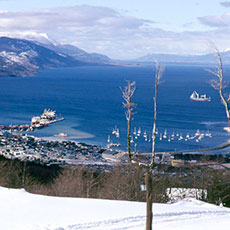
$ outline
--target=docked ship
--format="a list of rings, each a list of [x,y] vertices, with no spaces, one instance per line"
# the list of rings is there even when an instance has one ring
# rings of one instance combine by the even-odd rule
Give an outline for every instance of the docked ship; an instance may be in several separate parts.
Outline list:
[[[191,94],[190,98],[191,100],[196,101],[203,101],[210,102],[211,101],[211,97],[207,97],[207,95],[206,94],[200,95],[195,91]]]
[[[49,124],[64,120],[64,118],[63,117],[59,118],[56,115],[56,111],[48,109],[49,110],[45,109],[43,113],[39,116],[32,117],[31,123],[31,127],[34,128],[41,128],[49,125]]]

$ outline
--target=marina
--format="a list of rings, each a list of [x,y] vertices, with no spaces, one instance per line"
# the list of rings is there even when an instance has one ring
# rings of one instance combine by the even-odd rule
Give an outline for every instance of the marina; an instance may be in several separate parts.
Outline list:
[[[190,133],[188,132],[184,134],[184,135],[175,130],[176,131],[171,131],[171,133],[166,129],[160,131],[156,128],[156,141],[158,144],[162,142],[164,143],[171,142],[178,142],[176,143],[183,142],[190,142],[197,143],[201,142],[204,138],[211,138],[213,137],[212,133],[208,130],[204,131],[200,131],[198,128],[195,132]],[[130,136],[130,140],[131,146],[136,146],[137,144],[141,144],[143,145],[146,141],[147,143],[146,144],[152,141],[152,133],[148,134],[146,130],[145,130],[142,135],[141,128],[140,126],[138,129],[134,127],[132,132],[130,133],[134,134]],[[120,132],[118,137],[116,133],[118,129],[116,125],[112,132],[112,136],[108,134],[107,143],[107,147],[109,148],[116,147],[120,147],[120,143],[116,141],[120,139]],[[115,140],[111,137],[114,135],[115,136]],[[125,135],[122,135],[121,138],[124,138]]]

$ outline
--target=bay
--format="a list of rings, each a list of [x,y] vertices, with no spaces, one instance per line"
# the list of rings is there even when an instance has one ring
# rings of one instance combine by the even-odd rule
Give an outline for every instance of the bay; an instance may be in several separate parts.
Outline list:
[[[119,142],[122,149],[126,149],[126,121],[123,107],[121,89],[127,84],[127,80],[136,81],[136,90],[133,100],[137,105],[132,123],[132,130],[141,128],[142,133],[137,140],[137,149],[142,152],[151,151],[151,143],[144,141],[143,133],[145,129],[149,137],[151,133],[153,117],[154,78],[153,67],[90,66],[85,67],[49,69],[41,72],[35,77],[15,78],[0,78],[1,89],[0,94],[0,124],[21,124],[30,123],[31,118],[41,114],[46,107],[55,110],[66,119],[62,122],[53,124],[46,128],[34,131],[32,135],[51,138],[56,134],[62,132],[68,134],[68,139],[99,145],[106,145],[109,134],[113,142]],[[227,125],[224,108],[219,99],[218,92],[210,86],[209,81],[215,77],[206,71],[207,66],[170,65],[165,67],[162,82],[159,87],[158,108],[158,130],[159,134],[167,131],[167,138],[160,141],[157,136],[156,151],[180,150],[211,147],[227,141],[230,136],[222,129]],[[188,99],[194,90],[202,94],[206,94],[212,98],[212,102],[195,102]],[[187,133],[191,136],[196,133],[198,128],[203,133],[211,132],[213,138],[205,137],[197,143],[195,139],[185,141]],[[119,129],[121,138],[116,138],[111,132],[116,125]],[[169,140],[173,133],[182,135],[184,140]]]

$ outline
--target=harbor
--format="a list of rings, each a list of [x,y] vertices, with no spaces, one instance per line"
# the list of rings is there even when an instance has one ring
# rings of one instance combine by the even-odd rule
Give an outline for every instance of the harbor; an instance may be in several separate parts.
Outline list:
[[[16,132],[30,132],[36,130],[34,129],[38,129],[46,127],[50,124],[65,120],[64,119],[64,117],[57,117],[56,115],[56,111],[48,109],[45,109],[41,115],[39,116],[32,117],[31,122],[30,124],[26,124],[6,125],[0,125],[0,130],[5,130],[11,132],[9,133]]]

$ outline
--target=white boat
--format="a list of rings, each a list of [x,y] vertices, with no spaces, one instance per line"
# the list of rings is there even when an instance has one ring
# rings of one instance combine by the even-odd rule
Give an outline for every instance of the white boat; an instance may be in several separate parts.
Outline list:
[[[160,140],[161,142],[162,138],[162,133],[160,133],[159,141]]]
[[[131,136],[130,141],[130,143],[134,143],[133,136]]]
[[[207,95],[206,94],[200,95],[195,91],[194,90],[190,97],[191,100],[196,101],[202,101],[200,102],[205,101],[210,102],[211,101],[211,97],[207,97]]]
[[[45,109],[43,113],[39,116],[32,117],[31,122],[31,126],[34,128],[41,128],[49,125],[49,124],[64,120],[64,118],[63,117],[59,118],[56,115],[56,111],[53,111],[49,109]]]
[[[133,134],[136,136],[137,133],[136,128],[135,126]]]
[[[171,134],[171,140],[174,140],[175,135],[174,132]]]
[[[182,134],[181,133],[178,139],[179,141],[184,139],[183,138]]]
[[[167,137],[167,130],[165,130],[163,136],[164,139],[168,138]]]
[[[113,135],[116,135],[117,131],[117,127],[116,125],[112,132]]]
[[[57,137],[61,137],[62,138],[67,137],[67,134],[63,133],[60,133],[53,136]]]
[[[198,128],[195,134],[195,136],[199,136],[200,134],[200,130]]]
[[[118,139],[120,136],[119,130],[116,125],[112,132],[112,134],[116,136]]]
[[[137,134],[137,136],[140,136],[141,134],[141,128],[139,127]]]
[[[213,135],[209,132],[208,132],[204,135],[211,138],[212,136]]]
[[[41,116],[42,119],[45,119],[52,120],[56,118],[56,111],[53,111],[49,109],[47,110],[46,108]]]
[[[115,134],[118,139],[120,136],[119,128],[118,130],[117,128],[116,134]]]

